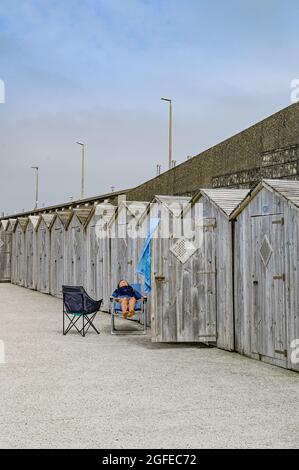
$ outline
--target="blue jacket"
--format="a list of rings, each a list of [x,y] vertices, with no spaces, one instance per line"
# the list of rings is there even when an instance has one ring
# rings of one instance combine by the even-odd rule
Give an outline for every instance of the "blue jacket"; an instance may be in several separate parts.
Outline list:
[[[138,300],[142,298],[142,295],[136,290],[131,286],[130,285],[126,286],[120,287],[115,290],[112,295],[113,298],[127,297],[130,298],[134,297],[137,301]]]

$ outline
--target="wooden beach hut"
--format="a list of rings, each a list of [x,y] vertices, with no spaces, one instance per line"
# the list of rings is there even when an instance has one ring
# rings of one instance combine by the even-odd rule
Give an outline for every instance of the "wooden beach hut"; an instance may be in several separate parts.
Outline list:
[[[11,279],[11,283],[17,284],[16,283],[16,239],[14,231],[17,223],[17,219],[15,218],[10,218],[8,223],[7,230],[11,232]]]
[[[0,282],[9,282],[11,279],[11,260],[12,238],[12,233],[10,225],[8,219],[0,221]]]
[[[86,229],[86,288],[90,296],[95,299],[103,299],[101,310],[105,311],[109,311],[109,300],[111,293],[110,274],[110,251],[109,224],[115,213],[117,207],[108,202],[104,202],[95,206],[90,215]]]
[[[211,342],[216,343],[218,347],[229,350],[234,350],[233,299],[233,263],[232,253],[233,249],[232,226],[229,220],[230,214],[248,192],[248,190],[222,189],[205,189],[198,192],[186,206],[187,199],[182,201],[186,205],[180,213],[179,207],[169,213],[169,219],[165,223],[169,228],[169,236],[158,233],[158,238],[153,239],[153,278],[154,292],[152,302],[152,321],[153,341],[178,341]],[[158,203],[161,197],[156,197]],[[161,233],[162,226],[158,229]]]
[[[14,283],[21,286],[25,286],[26,282],[26,254],[25,233],[28,222],[28,217],[19,217],[15,222],[15,219],[10,219],[11,226],[13,227],[12,259],[13,270],[12,283]]]
[[[50,248],[50,291],[51,295],[62,298],[62,286],[64,283],[66,267],[66,230],[72,214],[71,210],[56,211],[55,218],[51,227]]]
[[[115,213],[109,224],[110,250],[110,262],[111,266],[109,296],[116,287],[120,279],[127,279],[129,283],[139,283],[143,286],[143,279],[136,271],[137,266],[141,252],[146,236],[146,219],[142,217],[150,203],[142,201],[121,201],[119,204]],[[142,219],[144,224],[139,224]]]
[[[52,223],[53,223],[55,218],[55,214],[51,214],[45,213],[40,216],[40,218],[37,230],[37,290],[43,293],[50,293],[50,236]]]
[[[235,226],[234,282],[235,286],[235,326],[236,350],[241,353],[253,358],[269,363],[299,371],[298,349],[299,327],[299,217],[299,182],[282,180],[263,180],[248,195],[232,215]]]
[[[86,287],[86,237],[85,228],[91,213],[92,208],[77,208],[73,210],[67,229],[66,236],[66,251],[65,278],[66,284],[70,285]]]
[[[25,287],[32,289],[36,289],[37,285],[37,230],[40,218],[39,216],[29,216],[28,221],[25,232],[25,252],[26,254],[24,272],[25,270]]]

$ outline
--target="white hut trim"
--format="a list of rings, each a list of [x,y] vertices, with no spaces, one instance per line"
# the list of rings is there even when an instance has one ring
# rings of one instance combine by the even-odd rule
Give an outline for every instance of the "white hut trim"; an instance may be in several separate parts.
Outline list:
[[[17,219],[14,219],[10,218],[9,220],[9,224],[11,228],[12,231],[14,231],[16,227],[17,223]]]
[[[86,208],[82,209],[80,208],[78,209],[74,209],[73,211],[73,215],[76,215],[79,221],[84,228],[87,224],[89,220],[90,215],[92,211],[92,209],[90,208]]]
[[[29,220],[29,218],[27,217],[20,217],[17,219],[18,223],[23,231],[24,233],[26,230],[26,228],[28,224]]]
[[[127,209],[138,222],[139,222],[143,216],[147,209],[148,205],[148,201],[129,201],[125,200],[127,201],[121,201],[117,207],[114,213],[108,222],[108,225],[110,228],[117,218],[118,219],[121,214],[123,210],[127,211]]]
[[[29,216],[29,220],[33,227],[35,231],[37,231],[40,219],[40,216]]]
[[[101,216],[103,220],[105,223],[109,223],[110,221],[113,217],[117,209],[117,207],[108,202],[102,202],[104,203],[97,204],[95,208],[95,214]]]
[[[61,222],[64,228],[66,229],[70,220],[72,216],[73,212],[69,210],[64,210],[66,211],[57,211],[56,214]]]
[[[7,220],[2,220],[1,223],[4,230],[5,232],[7,228],[9,223],[9,220],[5,219]]]
[[[180,217],[183,211],[187,208],[189,203],[191,199],[191,197],[170,196],[156,195],[152,202],[156,200],[159,202],[167,209],[176,217]]]
[[[41,220],[43,220],[47,228],[50,230],[55,220],[56,214],[42,214],[38,224],[39,227]]]

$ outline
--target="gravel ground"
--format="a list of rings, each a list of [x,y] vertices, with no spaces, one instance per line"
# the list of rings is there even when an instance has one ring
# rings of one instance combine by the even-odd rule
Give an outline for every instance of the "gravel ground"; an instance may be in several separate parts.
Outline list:
[[[62,336],[62,300],[8,284],[0,284],[0,338],[5,344],[5,363],[0,365],[0,448],[245,448],[299,448],[299,374],[249,359],[240,355],[198,345],[151,344],[150,331],[147,336],[110,336],[110,316],[100,312],[95,323],[101,330],[99,337],[91,330],[84,339],[75,332]]]

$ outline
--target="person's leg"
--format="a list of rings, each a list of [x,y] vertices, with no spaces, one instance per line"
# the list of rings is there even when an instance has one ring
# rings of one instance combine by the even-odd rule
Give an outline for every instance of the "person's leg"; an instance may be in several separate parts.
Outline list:
[[[129,312],[128,311],[128,303],[129,305],[128,299],[121,299],[120,302],[121,302],[121,306],[124,319],[125,318],[126,318]]]
[[[128,317],[130,317],[134,316],[135,313],[134,308],[135,310],[136,300],[133,296],[131,299],[130,297],[129,304],[129,312]]]

